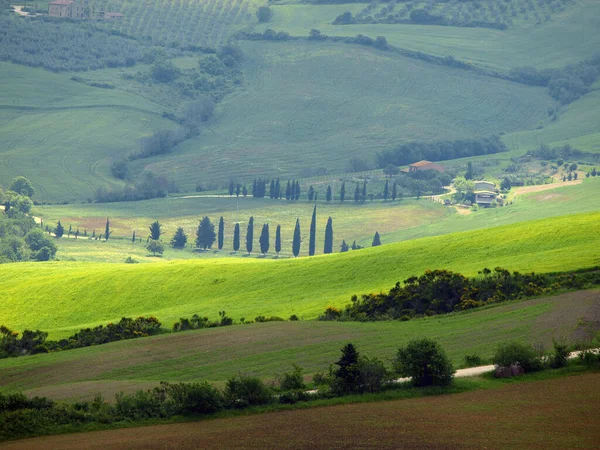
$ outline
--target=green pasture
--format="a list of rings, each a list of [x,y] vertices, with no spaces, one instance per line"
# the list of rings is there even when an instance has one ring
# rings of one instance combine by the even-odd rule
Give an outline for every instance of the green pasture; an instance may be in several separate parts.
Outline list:
[[[401,322],[354,323],[305,321],[260,323],[169,334],[56,353],[0,360],[0,366],[3,376],[0,380],[0,391],[23,390],[30,394],[70,400],[91,397],[100,391],[108,400],[119,390],[127,391],[154,386],[160,381],[210,381],[219,384],[240,372],[268,379],[290,369],[293,363],[300,365],[306,375],[327,370],[330,363],[338,359],[340,347],[352,341],[362,353],[387,360],[393,357],[398,347],[414,337],[430,337],[439,340],[456,366],[463,365],[465,355],[478,355],[486,361],[499,343],[514,340],[530,343],[541,343],[549,349],[553,337],[570,339],[576,329],[580,338],[586,334],[580,322],[588,318],[587,313],[598,304],[598,290],[568,293],[558,296],[500,305],[480,310]],[[170,321],[163,321],[166,327],[170,327]]]
[[[351,158],[362,158],[373,164],[375,154],[405,141],[459,139],[534,128],[547,116],[547,108],[555,104],[543,88],[530,87],[432,64],[368,48],[337,43],[293,42],[241,42],[246,58],[244,66],[245,86],[220,104],[214,119],[202,134],[179,145],[173,153],[136,163],[175,180],[188,192],[199,182],[227,180],[231,178],[246,181],[256,176],[275,175],[285,178],[298,177],[307,169],[325,168],[333,173],[343,171]]]
[[[190,316],[195,313],[216,317],[218,311],[225,310],[234,318],[276,314],[287,317],[292,313],[309,320],[315,317],[329,304],[339,306],[347,302],[352,294],[388,289],[398,281],[428,269],[445,268],[473,275],[484,267],[502,266],[512,270],[541,272],[570,270],[600,264],[600,212],[540,220],[500,227],[414,240],[344,253],[294,259],[223,258],[144,264],[119,264],[63,262],[7,264],[3,266],[0,282],[0,322],[14,329],[37,328],[49,331],[52,337],[63,336],[80,327],[117,320],[122,316],[154,315],[169,323],[183,316]]]

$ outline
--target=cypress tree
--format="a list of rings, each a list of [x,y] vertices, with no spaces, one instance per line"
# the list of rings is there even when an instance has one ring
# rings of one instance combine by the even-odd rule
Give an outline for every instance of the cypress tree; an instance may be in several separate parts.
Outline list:
[[[248,186],[244,185],[242,191],[243,198],[244,197],[246,197],[248,193],[247,187]]]
[[[133,231],[132,238],[132,243],[135,243],[136,241],[136,233],[137,232]],[[84,235],[86,234],[84,230]]]
[[[325,234],[324,253],[324,254],[328,254],[332,253],[333,249],[333,234],[332,219],[333,218],[329,217],[327,222]]]
[[[311,185],[309,188],[307,196],[309,201],[312,201],[314,198],[314,194],[315,194],[313,186]]]
[[[232,196],[234,191],[234,184],[233,180],[230,180],[228,188],[228,192],[230,196]]]
[[[222,250],[224,242],[224,220],[223,216],[221,216],[219,221],[218,230],[218,250]]]
[[[373,239],[372,244],[373,247],[381,245],[380,236],[378,232],[376,230],[376,232]]]
[[[469,160],[467,167],[467,168],[465,175],[465,179],[467,180],[472,180],[474,175],[473,170],[472,164]]]
[[[255,178],[253,181],[252,192],[252,196],[255,197],[256,197],[257,183]]]
[[[343,240],[340,248],[340,252],[347,252],[349,249],[349,247],[347,243]]]
[[[214,223],[213,225],[207,215],[200,222],[197,229],[196,236],[196,247],[200,247],[204,249],[211,248],[214,242],[216,237],[214,229]]]
[[[298,200],[300,196],[301,192],[299,183],[300,182],[296,181],[295,190],[295,200]]]
[[[280,181],[278,177],[275,184],[275,194],[274,198],[276,199],[281,198],[281,190]]]
[[[396,200],[397,196],[397,183],[395,182],[393,183],[392,192],[392,200]]]
[[[357,182],[354,195],[354,202],[358,202],[360,197],[360,192],[359,185]]]
[[[68,236],[69,238],[72,232],[72,226],[70,223],[68,232]]]
[[[326,201],[329,202],[332,200],[332,190],[330,184],[327,188],[326,197]]]
[[[239,223],[236,223],[234,229],[233,248],[234,252],[238,251],[240,247],[240,228]]]
[[[56,227],[55,231],[55,235],[57,238],[61,238],[63,236],[64,232],[64,228],[59,220]]]
[[[290,199],[293,201],[295,201],[296,197],[296,184],[294,180],[291,181],[290,192]]]
[[[344,202],[345,198],[345,181],[343,181],[342,184],[340,192],[340,201],[343,202]]]
[[[299,218],[298,218],[295,226],[293,238],[293,248],[292,248],[294,256],[296,257],[299,255],[300,249],[301,240],[300,233],[300,225]]]
[[[105,233],[104,238],[105,236],[105,241],[107,241],[111,233],[110,228],[110,224],[108,216],[107,218],[105,228]]]
[[[291,194],[291,188],[290,181],[288,180],[286,188],[285,195],[286,200],[290,200]]]
[[[173,248],[177,248],[180,249],[185,247],[187,243],[188,238],[184,231],[182,227],[178,227],[175,234],[174,235],[170,242]]]
[[[270,245],[269,228],[268,224],[264,224],[262,229],[260,238],[259,239],[260,249],[262,254],[264,255],[268,252]]]
[[[281,250],[281,228],[279,224],[278,223],[276,230],[275,250],[278,256]]]
[[[367,194],[367,181],[365,180],[363,185],[362,192],[362,201],[364,202],[366,200]]]
[[[77,228],[74,234],[75,238],[76,239],[77,239],[80,233],[79,230],[79,228]]]
[[[163,234],[160,223],[156,221],[149,226],[150,236],[152,240],[159,240],[161,235]]]
[[[383,197],[386,202],[389,196],[389,187],[387,178],[385,184],[384,188]]]
[[[248,223],[246,239],[246,249],[249,254],[252,252],[253,244],[253,223],[254,221],[253,216],[251,216]]]
[[[241,184],[237,184],[236,187],[236,197],[239,197],[241,190]]]
[[[309,256],[313,256],[315,254],[316,240],[316,206],[315,204],[312,216],[310,228],[309,245]]]
[[[270,183],[269,195],[271,199],[276,198],[275,195],[275,182],[273,178]]]

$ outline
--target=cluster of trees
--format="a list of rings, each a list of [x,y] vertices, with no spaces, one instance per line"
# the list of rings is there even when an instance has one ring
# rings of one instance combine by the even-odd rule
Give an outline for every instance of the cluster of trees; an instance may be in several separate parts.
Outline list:
[[[585,152],[574,148],[568,144],[566,144],[560,147],[550,147],[542,143],[538,148],[529,151],[528,155],[544,160],[556,160],[559,166],[563,164],[565,161],[572,160],[576,158],[581,159],[585,159],[590,161],[600,160],[600,156],[597,154]]]
[[[37,261],[46,261],[54,259],[57,249],[56,244],[47,236],[29,213],[33,204],[32,198],[35,194],[35,190],[31,182],[23,177],[17,177],[10,183],[7,191],[0,190],[0,202],[4,207],[4,212],[0,211],[0,263],[15,262],[32,260]]]
[[[112,202],[133,201],[164,197],[170,192],[177,192],[178,189],[175,184],[169,181],[166,177],[157,175],[149,171],[144,171],[122,188],[116,187],[109,188],[101,187],[97,189],[94,196],[94,200],[99,203]]]
[[[0,61],[8,61],[34,67],[41,67],[55,72],[64,71],[77,71],[128,66],[132,66],[141,60],[146,47],[135,40],[107,33],[96,28],[93,23],[59,21],[46,17],[24,20],[17,17],[0,16]]]
[[[466,140],[427,142],[422,142],[416,141],[400,145],[394,149],[379,152],[376,156],[376,160],[378,167],[383,168],[390,164],[397,166],[405,165],[413,163],[423,159],[433,161],[449,160],[473,156],[493,154],[507,151],[508,149],[498,136],[493,136],[485,138]]]
[[[530,66],[513,68],[509,74],[510,79],[517,82],[530,85],[547,87],[549,95],[563,104],[568,104],[579,98],[590,91],[590,87],[600,76],[600,53],[589,60],[577,64],[569,65],[563,68],[557,69],[548,69],[540,70]]]
[[[553,274],[523,274],[506,270],[498,267],[492,270],[486,268],[479,272],[479,276],[470,278],[455,272],[444,270],[427,271],[419,277],[415,276],[405,279],[402,285],[399,281],[388,293],[364,294],[359,298],[355,295],[351,298],[351,302],[341,311],[329,307],[319,319],[323,320],[354,320],[359,321],[392,320],[408,320],[414,317],[442,314],[475,308],[489,304],[536,296],[562,289],[579,289],[600,285],[600,270],[596,268],[581,271]]]

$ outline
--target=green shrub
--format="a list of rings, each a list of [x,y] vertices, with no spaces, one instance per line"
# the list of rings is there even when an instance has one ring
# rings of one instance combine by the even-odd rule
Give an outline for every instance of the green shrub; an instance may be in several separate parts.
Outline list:
[[[280,380],[279,378],[280,389],[284,391],[289,391],[305,389],[306,387],[305,385],[301,367],[293,363],[293,369],[291,372],[287,372],[281,375]]]
[[[165,399],[160,389],[153,390],[139,390],[130,395],[125,394],[122,392],[117,393],[115,397],[115,414],[117,418],[121,419],[140,420],[150,418],[157,418],[166,417],[173,412],[166,408]]]
[[[165,391],[175,404],[176,412],[180,414],[212,414],[223,409],[225,405],[225,399],[222,393],[213,386],[207,382],[199,383],[186,383],[172,384],[164,382],[162,384]]]
[[[455,371],[445,352],[439,344],[435,341],[427,338],[411,340],[406,346],[399,348],[395,362],[395,367],[399,375],[411,378],[414,385],[419,387],[430,386],[445,386],[450,384]]]
[[[493,357],[493,363],[502,366],[509,366],[514,364],[518,364],[523,368],[525,372],[532,372],[540,370],[543,368],[542,358],[536,355],[535,350],[530,346],[515,342],[509,342],[499,346],[496,351]]]
[[[479,355],[475,354],[471,355],[466,355],[464,358],[464,363],[465,367],[476,367],[482,365],[482,359]]]
[[[366,356],[361,356],[358,361],[359,379],[359,390],[362,392],[376,392],[381,391],[384,385],[392,380],[392,376],[389,370],[387,369],[382,361],[376,358],[370,358]]]
[[[550,359],[550,366],[553,368],[559,368],[564,367],[568,365],[568,358],[570,354],[569,348],[566,344],[558,342],[553,339],[553,353]]]
[[[230,406],[237,408],[242,408],[250,406],[267,404],[272,401],[272,394],[270,390],[259,378],[240,375],[226,381],[225,395],[225,399]]]
[[[597,354],[591,350],[587,349],[580,352],[579,357],[580,361],[587,366],[591,366],[599,362],[600,362],[600,354]]]

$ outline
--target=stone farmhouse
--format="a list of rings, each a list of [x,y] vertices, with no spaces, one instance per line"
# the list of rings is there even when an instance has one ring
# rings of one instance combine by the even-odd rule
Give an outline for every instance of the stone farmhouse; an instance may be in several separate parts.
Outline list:
[[[85,18],[84,6],[78,4],[72,0],[55,0],[49,3],[49,16],[54,17],[68,18],[75,19],[81,19]]]
[[[413,172],[420,170],[434,170],[443,173],[444,169],[442,166],[426,160],[423,160],[409,165],[408,169],[403,169],[403,171],[408,173]]]

